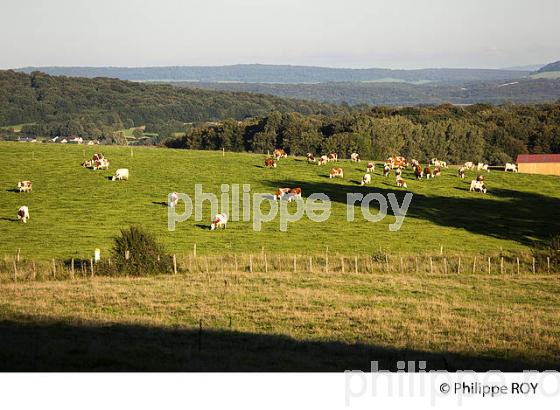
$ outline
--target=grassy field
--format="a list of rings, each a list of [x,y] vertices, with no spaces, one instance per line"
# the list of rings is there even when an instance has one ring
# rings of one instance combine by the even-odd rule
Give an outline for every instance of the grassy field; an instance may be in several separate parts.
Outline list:
[[[438,253],[442,245],[448,253],[527,252],[533,244],[560,231],[557,209],[560,204],[560,178],[495,172],[486,175],[489,193],[485,195],[468,192],[468,185],[475,173],[471,172],[464,181],[457,178],[455,169],[445,170],[441,177],[431,181],[414,181],[409,169],[404,175],[413,198],[402,228],[397,232],[389,232],[388,225],[396,221],[392,214],[379,223],[364,222],[357,207],[355,222],[346,222],[346,194],[354,192],[396,193],[400,204],[405,192],[394,187],[394,175],[384,179],[378,166],[370,186],[360,187],[358,183],[364,172],[365,163],[339,162],[345,171],[345,178],[332,180],[327,177],[330,166],[309,165],[302,157],[281,160],[277,169],[264,169],[262,155],[237,153],[206,152],[135,147],[131,157],[131,147],[98,147],[43,144],[0,143],[1,160],[0,167],[0,254],[11,255],[20,247],[23,257],[39,259],[90,257],[96,247],[106,256],[119,229],[132,224],[140,224],[153,231],[172,253],[187,254],[197,244],[199,254],[211,254],[216,252],[243,253],[266,251],[287,254],[323,253],[328,245],[330,252],[363,255],[381,251],[394,254]],[[288,232],[280,232],[278,219],[264,224],[261,232],[253,232],[251,222],[231,222],[226,231],[209,231],[210,209],[206,202],[202,223],[191,219],[177,225],[176,231],[168,232],[166,199],[169,192],[176,191],[193,195],[196,182],[202,184],[204,192],[220,193],[220,184],[251,184],[251,193],[272,193],[279,186],[301,186],[305,197],[314,192],[326,193],[332,200],[332,215],[327,222],[315,223],[306,218],[288,226]],[[97,150],[102,150],[112,163],[109,171],[93,171],[79,166]],[[120,167],[130,168],[130,181],[112,182],[107,178]],[[17,209],[24,204],[29,206],[31,219],[26,225],[18,223],[15,218]],[[18,180],[33,180],[33,193],[13,192]]]
[[[371,360],[381,361],[381,369],[395,370],[397,360],[426,360],[428,369],[470,369],[483,370],[560,369],[560,338],[558,300],[560,276],[520,275],[425,275],[329,273],[215,273],[139,278],[103,278],[0,284],[0,370],[242,370],[340,371],[350,369],[369,370]]]

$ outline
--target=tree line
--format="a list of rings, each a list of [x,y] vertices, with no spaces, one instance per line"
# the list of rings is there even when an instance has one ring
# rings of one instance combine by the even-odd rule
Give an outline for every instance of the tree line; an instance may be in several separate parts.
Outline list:
[[[466,106],[443,105],[431,107],[406,107],[402,108],[370,107],[329,115],[306,115],[295,113],[272,112],[268,115],[243,121],[225,120],[216,125],[192,127],[186,130],[183,136],[167,141],[167,145],[176,148],[243,151],[266,153],[280,147],[293,155],[318,154],[335,151],[343,157],[349,157],[352,152],[358,152],[365,158],[385,158],[390,155],[400,155],[421,160],[436,157],[454,163],[469,161],[485,161],[495,164],[514,161],[519,153],[560,153],[560,103],[538,105],[513,105],[493,106],[481,104]]]

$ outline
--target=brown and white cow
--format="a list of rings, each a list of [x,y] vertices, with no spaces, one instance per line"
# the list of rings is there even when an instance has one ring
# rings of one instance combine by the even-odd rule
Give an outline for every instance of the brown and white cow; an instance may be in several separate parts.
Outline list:
[[[397,169],[396,167],[395,174],[397,176],[401,176],[402,174],[402,168],[398,167]]]
[[[387,159],[386,164],[390,165],[392,169],[400,167],[400,168],[404,168],[408,165],[407,161],[405,157],[397,156],[392,156]]]
[[[383,172],[384,177],[387,177],[389,174],[392,168],[390,167],[392,166],[387,163],[384,165]]]
[[[418,180],[422,179],[423,175],[423,173],[422,169],[420,165],[418,165],[414,167],[414,173],[417,180]]]
[[[291,188],[278,188],[275,193],[274,198],[275,200],[279,200],[283,198],[286,195],[290,194],[291,190]]]
[[[473,191],[479,192],[486,193],[487,191],[486,187],[483,181],[472,180],[471,182],[470,189],[471,193]]]
[[[441,168],[438,166],[436,166],[433,171],[433,177],[436,177],[441,175]]]
[[[366,170],[367,174],[368,173],[374,172],[375,168],[375,163],[371,162],[368,162]]]
[[[277,166],[277,164],[275,160],[271,158],[265,158],[264,165],[265,163],[265,167],[270,168],[276,168]]]
[[[352,153],[351,156],[351,161],[354,162],[360,162],[360,157],[358,153]]]
[[[474,163],[470,161],[464,163],[464,167],[468,170],[472,169],[473,167],[474,169]]]
[[[458,170],[458,174],[461,179],[464,179],[465,175],[465,170],[466,170],[464,166],[462,167]]]
[[[18,219],[25,223],[30,219],[30,216],[28,207],[24,205],[19,208],[17,213]]]
[[[286,152],[282,149],[275,149],[273,153],[274,158],[277,160],[278,160],[282,158],[287,158],[287,156]]]
[[[328,154],[328,161],[331,162],[337,162],[338,160],[338,156],[336,152],[332,152]]]
[[[307,161],[310,162],[316,162],[316,159],[314,155],[310,153],[307,153]]]
[[[489,172],[490,172],[489,168],[489,164],[479,163],[477,165],[477,169],[478,171],[483,170]]]
[[[334,167],[330,170],[329,174],[329,178],[334,178],[338,177],[343,178],[343,169],[339,167]]]
[[[363,176],[361,183],[362,186],[366,185],[371,183],[371,174],[367,173]]]
[[[228,216],[224,213],[220,213],[220,214],[215,215],[210,226],[210,229],[213,230],[220,228],[226,229],[228,220]]]
[[[291,189],[288,198],[288,202],[290,202],[294,199],[301,199],[302,197],[302,190],[300,187],[296,187]]]
[[[432,173],[431,169],[428,167],[427,166],[424,170],[424,174],[426,178],[426,179],[430,179],[433,176]]]
[[[326,164],[329,160],[327,156],[326,155],[322,155],[319,159],[318,161],[318,165],[322,165]]]
[[[21,181],[17,183],[17,188],[19,191],[20,192],[31,192],[32,190],[32,182],[30,181]]]
[[[396,183],[398,187],[407,188],[407,185],[404,179],[399,175],[396,178]]]

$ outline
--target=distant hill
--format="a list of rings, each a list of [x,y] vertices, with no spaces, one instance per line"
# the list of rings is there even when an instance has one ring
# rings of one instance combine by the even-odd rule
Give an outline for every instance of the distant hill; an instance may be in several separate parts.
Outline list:
[[[431,83],[420,85],[405,83],[384,83],[376,82],[366,83],[348,82],[309,84],[218,83],[178,82],[172,84],[179,87],[196,88],[215,90],[258,93],[286,97],[312,100],[322,102],[339,104],[344,102],[353,105],[363,104],[382,105],[415,105],[448,103],[459,104],[485,103],[492,104],[515,103],[533,103],[554,102],[560,100],[560,80],[544,79],[521,79],[512,81],[483,81],[460,83]],[[542,73],[541,75],[550,75],[555,73]]]
[[[183,81],[216,82],[273,83],[359,82],[408,82],[412,83],[435,82],[450,82],[509,80],[518,79],[529,75],[531,71],[488,69],[454,69],[444,68],[432,69],[398,70],[376,68],[360,69],[316,67],[309,66],[242,64],[226,66],[179,66],[155,67],[26,67],[15,70],[27,73],[39,71],[52,75],[61,75],[75,77],[108,77],[136,81]]]
[[[560,71],[560,61],[557,61],[546,65],[538,70],[537,72],[540,73],[549,72],[553,72]]]

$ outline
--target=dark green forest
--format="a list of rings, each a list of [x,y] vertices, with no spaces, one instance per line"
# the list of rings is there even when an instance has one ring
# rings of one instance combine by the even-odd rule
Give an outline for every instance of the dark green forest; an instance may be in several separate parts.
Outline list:
[[[225,121],[215,126],[201,126],[188,130],[183,137],[167,142],[170,147],[194,149],[221,149],[267,153],[277,147],[284,148],[289,154],[304,155],[308,152],[317,154],[335,151],[347,159],[352,152],[359,152],[364,158],[383,158],[396,154],[423,160],[436,157],[455,163],[466,161],[487,161],[495,165],[515,160],[519,153],[560,153],[560,103],[537,105],[507,105],[499,106],[481,105],[461,106],[445,105],[430,107],[411,107],[403,108],[373,107],[356,109],[351,112],[329,115],[308,115],[274,112],[269,115],[246,121]]]
[[[331,114],[340,109],[334,106],[312,102],[246,93],[223,92],[200,90],[180,89],[169,85],[137,83],[107,78],[79,78],[57,77],[37,72],[27,74],[10,71],[0,71],[0,127],[18,124],[32,124],[23,126],[20,134],[24,135],[49,137],[75,135],[87,138],[99,138],[107,142],[113,142],[115,130],[145,125],[147,133],[157,133],[162,140],[175,131],[182,131],[187,123],[193,123],[220,120],[226,118],[242,119],[266,114],[272,111]],[[15,134],[3,128],[0,133],[5,138],[14,138]]]

